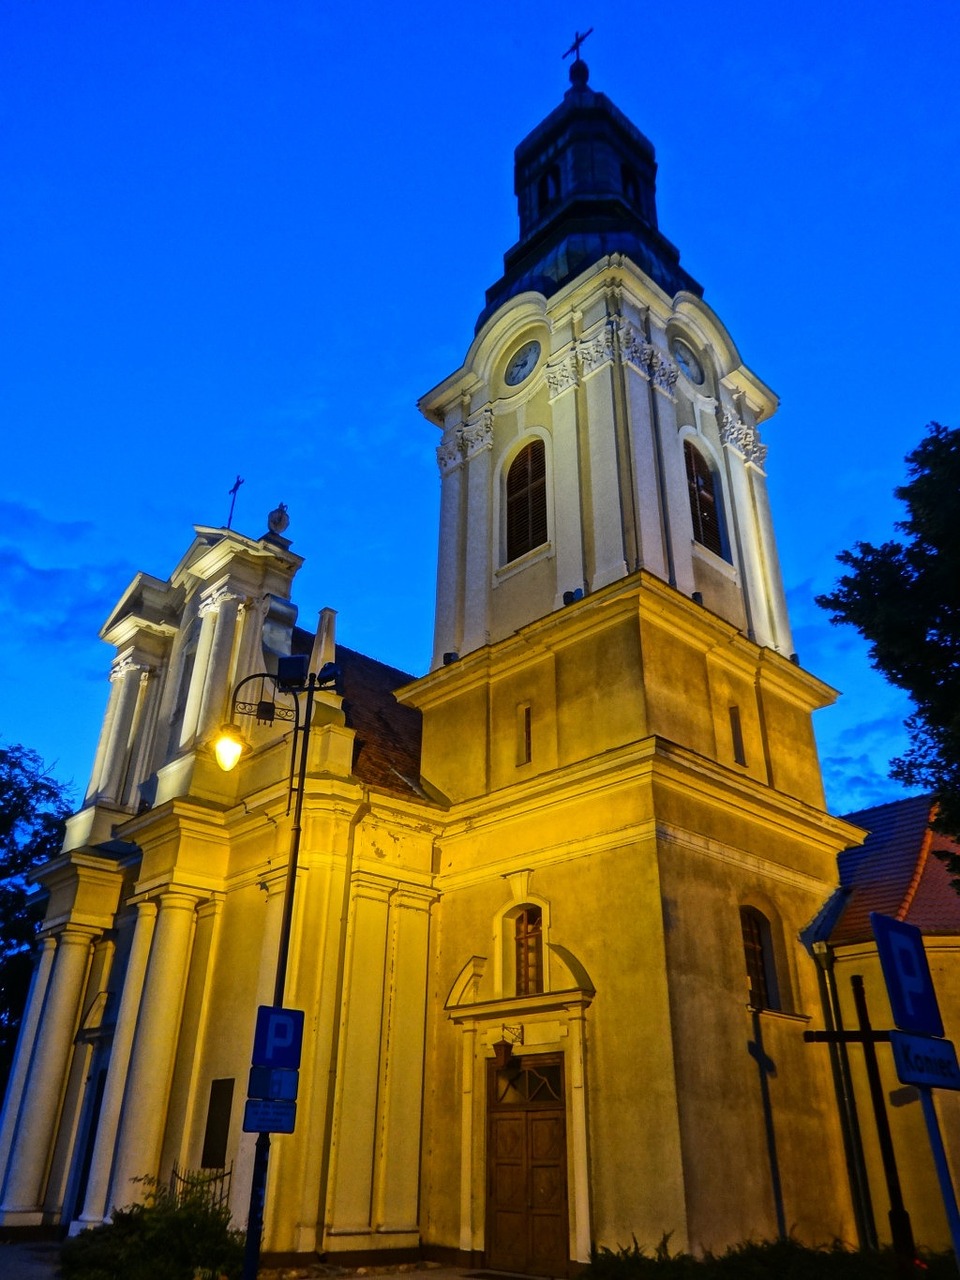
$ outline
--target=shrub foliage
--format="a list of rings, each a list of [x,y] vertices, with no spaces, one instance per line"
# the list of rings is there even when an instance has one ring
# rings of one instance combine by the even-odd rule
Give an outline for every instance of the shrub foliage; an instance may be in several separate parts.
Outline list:
[[[807,1247],[791,1239],[768,1242],[745,1242],[729,1249],[721,1255],[707,1253],[701,1258],[680,1252],[671,1255],[666,1235],[652,1252],[646,1251],[634,1238],[632,1245],[614,1250],[603,1248],[594,1251],[591,1262],[584,1275],[585,1280],[903,1280],[904,1273],[895,1254],[889,1249],[872,1252],[851,1251],[838,1243],[817,1248]],[[957,1270],[952,1253],[920,1256],[912,1267],[917,1280],[956,1280]]]
[[[190,1187],[177,1198],[166,1187],[148,1180],[146,1201],[113,1211],[111,1223],[85,1231],[66,1241],[60,1254],[63,1280],[194,1280],[217,1280],[219,1276],[240,1277],[243,1256],[243,1233],[229,1228],[230,1213],[225,1207],[212,1204],[202,1189]]]

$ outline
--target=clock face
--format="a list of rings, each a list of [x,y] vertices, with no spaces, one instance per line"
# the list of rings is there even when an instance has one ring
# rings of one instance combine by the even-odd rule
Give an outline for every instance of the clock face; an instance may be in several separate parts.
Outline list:
[[[676,362],[688,380],[697,385],[701,385],[704,381],[704,373],[702,365],[691,347],[684,340],[675,338],[670,345],[671,352]]]
[[[520,385],[534,370],[540,357],[541,347],[539,341],[533,340],[524,344],[509,361],[504,374],[504,379],[507,385],[512,386]]]

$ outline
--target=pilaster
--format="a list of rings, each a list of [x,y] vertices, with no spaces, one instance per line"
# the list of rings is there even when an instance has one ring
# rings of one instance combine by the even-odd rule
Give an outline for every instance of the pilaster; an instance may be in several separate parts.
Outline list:
[[[110,718],[110,728],[99,776],[94,791],[99,798],[119,804],[128,765],[136,712],[139,698],[141,676],[145,668],[128,654],[119,657],[111,670],[110,681],[118,686],[117,700],[110,699],[114,712]]]
[[[30,1071],[38,1030],[53,966],[57,944],[55,936],[48,935],[41,940],[18,1038],[0,1120],[0,1191],[2,1189],[18,1117]]]
[[[157,1175],[176,1049],[198,897],[174,890],[161,893],[124,1096],[108,1208],[121,1206],[139,1198],[135,1178]]]
[[[467,653],[489,643],[489,610],[495,537],[492,525],[492,455],[493,433],[492,413],[484,413],[478,422],[465,425],[463,440],[466,474],[466,522],[464,590],[463,648]]]
[[[587,456],[582,495],[585,522],[590,530],[588,545],[592,550],[592,564],[588,563],[588,577],[591,589],[596,590],[627,575],[624,547],[623,516],[617,451],[616,418],[612,380],[614,352],[613,330],[605,317],[582,337],[578,344],[578,356],[582,372],[583,448]]]
[[[36,1040],[29,1073],[22,1095],[22,1104],[14,1137],[0,1204],[0,1220],[5,1224],[35,1225],[41,1222],[46,1177],[55,1139],[61,1103],[91,952],[91,942],[99,931],[67,924],[57,935],[57,949],[43,1010],[43,1022]]]
[[[123,981],[86,1193],[78,1222],[84,1226],[97,1226],[109,1217],[108,1193],[114,1152],[131,1054],[143,990],[143,986],[157,915],[156,901],[142,901],[135,906],[134,930]]]
[[[461,652],[463,626],[463,588],[461,567],[463,550],[463,515],[465,467],[458,441],[452,434],[436,449],[441,478],[440,526],[437,577],[435,638],[432,668],[442,666],[444,652]]]

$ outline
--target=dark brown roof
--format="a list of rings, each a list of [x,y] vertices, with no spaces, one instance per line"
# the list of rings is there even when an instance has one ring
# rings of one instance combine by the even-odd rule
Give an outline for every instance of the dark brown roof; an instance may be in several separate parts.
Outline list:
[[[338,644],[336,648],[336,661],[340,669],[347,726],[355,730],[353,770],[356,777],[364,783],[398,795],[424,798],[419,786],[422,719],[420,710],[399,704],[393,695],[394,690],[413,681],[413,676]]]
[[[837,945],[872,939],[869,915],[872,910],[915,925],[928,934],[960,934],[960,896],[952,887],[948,870],[932,850],[946,850],[960,854],[959,843],[930,831],[929,824],[933,806],[930,797],[922,796],[892,802],[846,815],[846,820],[869,830],[863,846],[845,851],[838,859],[843,904],[836,913],[829,940]]]

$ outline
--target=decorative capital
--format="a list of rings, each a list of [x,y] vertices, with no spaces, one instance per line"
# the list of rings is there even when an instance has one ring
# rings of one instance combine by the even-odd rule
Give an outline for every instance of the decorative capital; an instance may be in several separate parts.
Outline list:
[[[644,378],[650,379],[653,358],[657,350],[630,321],[621,318],[618,327],[621,361],[634,365]]]
[[[672,395],[672,390],[678,380],[679,374],[678,366],[661,353],[655,350],[651,360],[652,380],[654,386]]]
[[[134,674],[139,676],[147,672],[147,667],[135,661],[128,655],[116,659],[111,668],[109,678],[111,682],[122,681],[127,675]]]
[[[460,430],[461,446],[464,458],[468,460],[483,450],[492,448],[493,440],[493,410],[486,406],[480,413],[479,417],[464,424]]]
[[[734,449],[742,455],[747,463],[751,463],[760,468],[764,465],[767,454],[767,447],[761,441],[760,434],[757,428],[743,422],[733,411],[723,411],[719,437],[723,444]]]
[[[613,359],[614,353],[614,336],[610,325],[604,322],[601,328],[589,338],[580,339],[577,352],[582,373],[586,376],[592,373]]]
[[[217,613],[223,604],[233,601],[241,602],[244,598],[231,591],[228,586],[224,585],[214,589],[209,595],[202,599],[198,611],[199,616],[203,617],[209,613]]]
[[[492,449],[493,439],[493,410],[488,406],[481,410],[478,416],[470,421],[462,422],[447,434],[437,450],[438,469],[443,473],[469,460],[481,451]]]
[[[547,366],[546,373],[549,397],[552,401],[565,392],[579,385],[580,378],[576,353],[570,350],[558,360]]]

